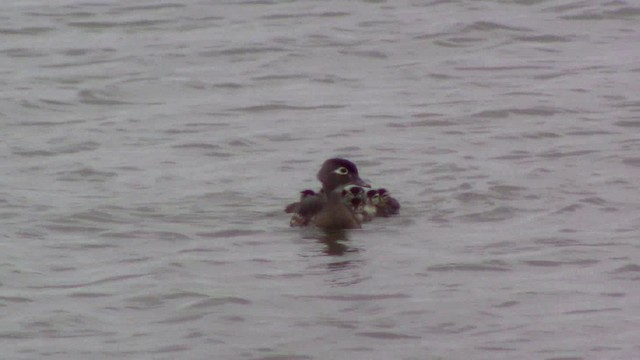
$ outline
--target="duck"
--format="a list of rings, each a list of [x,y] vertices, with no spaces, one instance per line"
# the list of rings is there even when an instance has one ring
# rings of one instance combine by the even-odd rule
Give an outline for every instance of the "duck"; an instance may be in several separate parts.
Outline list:
[[[290,222],[290,226],[304,226],[312,224],[320,228],[332,230],[361,228],[361,222],[357,217],[350,202],[352,197],[345,192],[345,186],[352,185],[369,188],[370,186],[359,177],[358,169],[354,163],[348,160],[340,158],[331,158],[324,162],[317,174],[317,178],[322,184],[321,190],[313,195],[305,195],[301,193],[301,198],[298,205],[290,204],[285,208],[285,212],[295,212]],[[351,194],[350,190],[346,192]]]

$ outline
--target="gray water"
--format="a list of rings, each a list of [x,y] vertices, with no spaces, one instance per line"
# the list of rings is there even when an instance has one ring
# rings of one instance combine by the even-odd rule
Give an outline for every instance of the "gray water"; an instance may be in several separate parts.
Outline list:
[[[518,1],[132,1],[32,0],[0,4],[0,160],[0,351],[6,359],[629,359],[640,357],[640,95],[640,4],[633,1],[522,0]],[[296,199],[298,190],[319,187],[315,175],[323,160],[338,155],[356,162],[365,180],[390,189],[403,205],[400,216],[373,222],[335,239],[313,229],[290,229],[283,206]]]

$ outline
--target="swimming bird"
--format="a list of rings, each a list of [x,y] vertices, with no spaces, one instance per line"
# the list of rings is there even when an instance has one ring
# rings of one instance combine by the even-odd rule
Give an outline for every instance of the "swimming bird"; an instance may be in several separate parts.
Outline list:
[[[363,187],[356,185],[346,185],[342,191],[342,195],[344,199],[345,204],[350,207],[360,222],[370,222],[375,214],[375,206],[373,209],[373,214],[367,206],[368,202],[367,193]]]
[[[398,201],[395,198],[391,197],[389,192],[385,188],[381,188],[377,190],[379,197],[379,203],[377,206],[377,216],[387,217],[391,215],[395,215],[399,213],[400,205]]]
[[[315,191],[308,189],[307,189],[300,192],[300,198],[298,202],[291,203],[286,206],[285,208],[285,212],[288,213],[297,213],[299,210],[302,202],[308,197],[312,196],[316,196],[318,195]]]
[[[301,200],[298,206],[288,205],[286,210],[296,210],[290,222],[290,226],[305,226],[311,223],[321,228],[330,229],[348,229],[360,227],[360,222],[343,196],[343,192],[345,185],[357,185],[363,187],[371,187],[360,178],[356,165],[348,160],[340,158],[333,158],[325,161],[316,176],[322,185],[321,191],[315,195],[305,196],[301,193]]]

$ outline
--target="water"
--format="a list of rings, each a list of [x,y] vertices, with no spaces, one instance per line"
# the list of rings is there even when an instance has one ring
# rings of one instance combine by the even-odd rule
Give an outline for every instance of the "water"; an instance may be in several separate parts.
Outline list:
[[[35,0],[0,4],[0,123],[1,143],[0,346],[6,359],[612,359],[639,357],[640,295],[640,198],[636,181],[640,175],[639,30],[640,7],[633,1],[244,1],[208,2]],[[403,205],[400,217],[379,219],[336,240],[314,229],[290,229],[283,208],[301,189],[318,187],[314,176],[323,160],[338,155],[356,162],[364,179],[390,189]]]

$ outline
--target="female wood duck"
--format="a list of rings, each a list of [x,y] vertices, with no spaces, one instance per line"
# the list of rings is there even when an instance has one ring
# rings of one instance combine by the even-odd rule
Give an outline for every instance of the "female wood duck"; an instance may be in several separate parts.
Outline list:
[[[333,158],[325,161],[317,174],[317,178],[322,184],[322,189],[318,194],[307,196],[301,195],[300,203],[289,204],[285,210],[296,210],[290,222],[290,226],[305,226],[310,223],[325,229],[347,229],[360,228],[360,222],[343,196],[344,187],[351,184],[366,187],[371,187],[360,179],[356,165],[348,160],[339,158]]]

